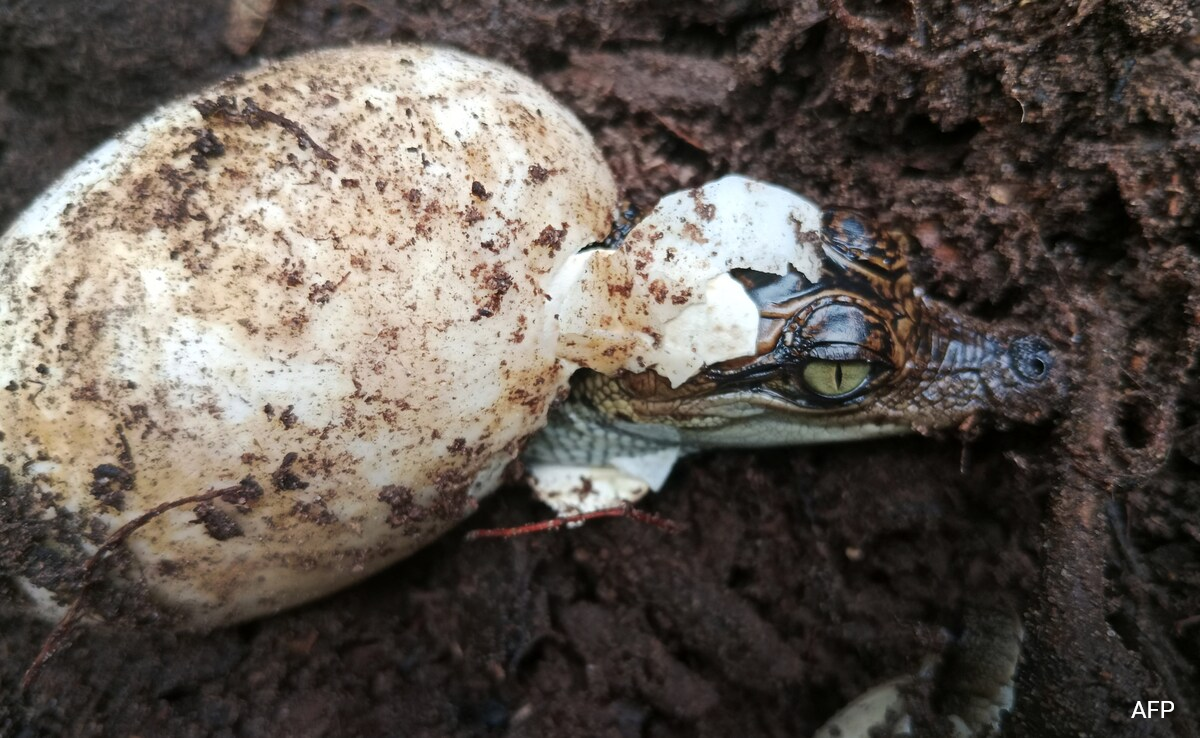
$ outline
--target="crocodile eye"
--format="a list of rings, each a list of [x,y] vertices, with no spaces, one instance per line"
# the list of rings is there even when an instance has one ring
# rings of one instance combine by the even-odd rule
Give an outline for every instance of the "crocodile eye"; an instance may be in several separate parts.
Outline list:
[[[855,392],[866,384],[870,376],[870,363],[865,361],[845,361],[813,360],[806,364],[802,374],[803,381],[810,390],[825,398],[840,398]]]

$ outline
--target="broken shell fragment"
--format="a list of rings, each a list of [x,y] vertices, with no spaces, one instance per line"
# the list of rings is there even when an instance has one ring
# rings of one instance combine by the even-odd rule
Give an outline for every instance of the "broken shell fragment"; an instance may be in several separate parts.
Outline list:
[[[344,586],[408,554],[460,520],[492,488],[565,387],[573,366],[557,358],[552,281],[577,249],[606,235],[618,197],[612,176],[583,125],[536,83],[508,68],[455,51],[408,46],[381,46],[317,52],[270,64],[163,107],[86,158],[27,210],[0,241],[0,489],[2,523],[21,526],[3,560],[22,562],[11,574],[46,616],[54,617],[77,591],[79,567],[109,533],[157,505],[213,489],[229,492],[208,503],[164,512],[128,538],[130,584],[143,582],[155,607],[185,626],[208,627],[277,611]]]
[[[587,251],[577,256],[579,274],[570,274],[577,285],[566,293],[560,316],[560,353],[583,366],[605,373],[655,371],[676,386],[697,374],[702,368],[730,359],[755,355],[760,312],[743,287],[729,274],[737,268],[781,275],[796,272],[817,283],[821,272],[821,210],[814,203],[790,191],[733,174],[699,188],[667,195],[626,235],[618,251]],[[596,304],[610,303],[613,307],[596,325]]]
[[[959,738],[1000,735],[1003,719],[1014,705],[1014,684],[1024,634],[1020,620],[1012,613],[972,609],[966,611],[963,635],[949,650],[946,659],[929,658],[917,674],[899,677],[871,689],[859,696],[832,717],[814,734],[814,738],[868,738],[872,736],[915,736],[911,714],[919,707],[912,703],[913,694],[935,691],[946,734]],[[921,690],[922,681],[935,688]]]

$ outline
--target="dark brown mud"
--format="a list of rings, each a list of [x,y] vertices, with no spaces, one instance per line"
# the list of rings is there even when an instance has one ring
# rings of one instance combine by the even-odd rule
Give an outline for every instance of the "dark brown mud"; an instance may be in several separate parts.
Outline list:
[[[646,508],[687,526],[677,536],[621,519],[519,540],[463,542],[467,528],[519,524],[546,514],[520,486],[503,490],[465,524],[419,555],[359,586],[294,612],[201,636],[126,630],[80,632],[22,700],[16,686],[50,627],[0,606],[0,736],[147,736],[793,736],[809,734],[844,703],[873,684],[913,670],[953,640],[967,611],[1010,608],[1023,613],[1027,639],[1008,736],[1197,736],[1200,717],[1200,382],[1194,364],[1200,327],[1200,36],[1183,0],[954,3],[949,0],[649,3],[518,0],[478,3],[279,0],[245,57],[222,42],[230,0],[159,3],[0,0],[0,228],[80,155],[165,100],[245,67],[253,55],[280,56],[316,46],[384,40],[442,42],[507,62],[543,81],[593,129],[635,205],[732,170],[779,183],[823,202],[861,208],[921,239],[914,265],[927,291],[981,317],[1028,325],[1071,347],[1072,397],[1055,424],[809,449],[711,455],[685,463]],[[1135,700],[1174,700],[1173,719],[1130,720]],[[22,534],[0,526],[0,547]]]

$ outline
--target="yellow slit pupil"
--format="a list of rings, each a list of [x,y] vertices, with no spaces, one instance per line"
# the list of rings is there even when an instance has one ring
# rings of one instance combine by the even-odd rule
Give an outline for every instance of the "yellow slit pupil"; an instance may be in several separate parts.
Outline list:
[[[806,365],[802,374],[805,384],[816,394],[826,397],[839,397],[850,393],[862,387],[869,377],[870,366],[868,362],[860,361],[837,361],[813,360]]]

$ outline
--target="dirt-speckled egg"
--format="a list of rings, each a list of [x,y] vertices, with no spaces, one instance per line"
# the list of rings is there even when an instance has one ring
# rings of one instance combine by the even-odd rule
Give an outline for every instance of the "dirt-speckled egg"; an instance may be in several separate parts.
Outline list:
[[[221,498],[168,511],[127,539],[126,588],[138,601],[188,627],[207,627],[269,613],[344,586],[410,553],[459,520],[493,486],[565,386],[572,366],[557,357],[556,311],[564,295],[551,284],[572,253],[605,235],[618,197],[612,176],[584,127],[535,82],[503,66],[450,50],[397,45],[322,51],[263,66],[160,109],[86,158],[24,213],[0,241],[0,519],[15,534],[4,543],[15,581],[51,617],[74,597],[82,563],[111,532],[156,505],[210,490],[228,490]]]

